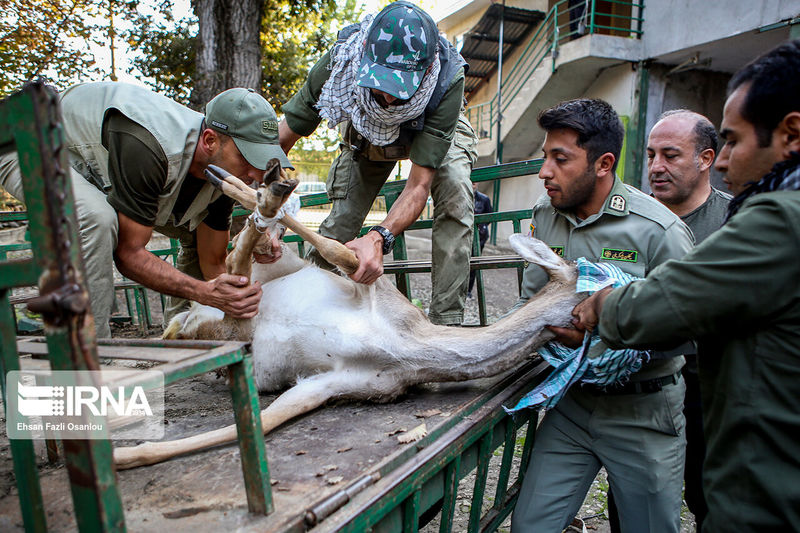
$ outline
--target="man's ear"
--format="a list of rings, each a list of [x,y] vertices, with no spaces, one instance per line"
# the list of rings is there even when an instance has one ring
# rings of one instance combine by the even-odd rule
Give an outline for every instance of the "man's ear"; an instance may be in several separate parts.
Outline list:
[[[792,111],[785,116],[778,126],[777,133],[781,142],[782,157],[789,160],[791,152],[800,152],[800,111]]]
[[[220,139],[216,131],[206,127],[201,133],[198,142],[198,147],[205,156],[209,157],[215,154],[219,147],[220,143]]]
[[[698,159],[700,166],[700,171],[703,172],[709,169],[713,164],[716,156],[715,152],[712,148],[708,148],[699,154]]]
[[[606,152],[595,161],[595,173],[598,178],[601,178],[613,173],[613,167],[616,160],[615,156],[611,152]]]

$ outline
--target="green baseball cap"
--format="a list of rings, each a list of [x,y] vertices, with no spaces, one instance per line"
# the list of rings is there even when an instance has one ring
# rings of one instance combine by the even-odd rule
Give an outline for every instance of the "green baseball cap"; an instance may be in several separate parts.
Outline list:
[[[433,63],[438,45],[438,31],[432,18],[420,8],[407,2],[397,1],[386,6],[376,17],[371,25],[368,33],[365,51],[361,61],[357,84],[362,87],[377,89],[400,99],[408,99],[418,90],[426,70]]]
[[[278,158],[283,168],[294,168],[279,145],[277,114],[266,100],[252,88],[233,88],[220,93],[206,104],[205,113],[206,126],[231,137],[244,158],[255,168],[265,171],[268,160]]]

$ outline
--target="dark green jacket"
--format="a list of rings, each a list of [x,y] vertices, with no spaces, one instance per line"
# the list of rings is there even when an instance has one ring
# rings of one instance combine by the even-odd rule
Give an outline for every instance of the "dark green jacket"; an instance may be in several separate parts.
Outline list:
[[[651,272],[647,279],[613,291],[606,300],[599,325],[600,336],[612,347],[672,344],[688,338],[698,339],[698,359],[707,447],[704,469],[704,489],[710,510],[703,531],[798,531],[800,522],[800,422],[800,191],[762,193],[746,201],[740,211],[725,225],[679,261],[670,261]]]

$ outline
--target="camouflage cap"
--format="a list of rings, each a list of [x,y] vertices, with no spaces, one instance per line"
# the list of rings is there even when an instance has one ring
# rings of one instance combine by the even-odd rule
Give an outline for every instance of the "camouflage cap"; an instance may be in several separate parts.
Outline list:
[[[433,63],[438,43],[438,31],[434,22],[428,14],[418,7],[404,1],[398,1],[390,4],[377,15],[369,29],[365,51],[361,61],[358,79],[358,86],[377,89],[400,99],[408,99],[416,92],[428,67]]]
[[[240,88],[233,88],[220,93],[205,105],[206,126],[231,137],[239,151],[249,164],[258,169],[265,170],[268,161],[274,157],[279,159],[283,168],[294,168],[279,145],[277,115],[267,100],[252,89]]]

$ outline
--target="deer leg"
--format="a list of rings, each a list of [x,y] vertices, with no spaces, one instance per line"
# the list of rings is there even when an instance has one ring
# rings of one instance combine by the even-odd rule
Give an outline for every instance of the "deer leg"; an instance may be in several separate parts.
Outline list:
[[[365,372],[329,372],[304,379],[281,395],[260,413],[262,429],[265,434],[289,420],[315,409],[333,398],[360,399],[372,399],[379,398],[383,401],[389,401],[402,393],[405,387],[397,376],[369,370]],[[132,447],[114,448],[114,461],[119,470],[158,463],[176,456],[235,441],[237,437],[237,430],[235,424],[226,427],[174,441],[158,442],[148,442]]]

